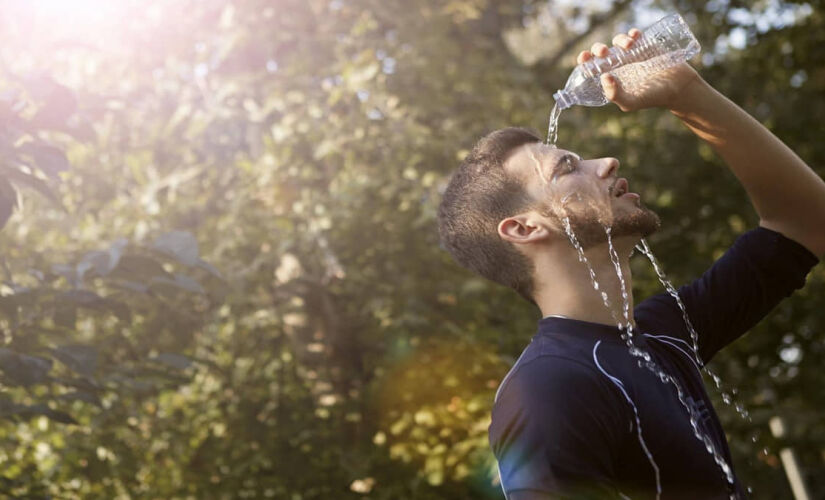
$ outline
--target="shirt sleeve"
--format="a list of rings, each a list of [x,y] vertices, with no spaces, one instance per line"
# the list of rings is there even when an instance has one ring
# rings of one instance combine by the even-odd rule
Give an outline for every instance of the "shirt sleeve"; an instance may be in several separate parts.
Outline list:
[[[498,463],[502,486],[508,499],[569,498],[581,499],[594,498],[620,498],[615,483],[615,466],[620,448],[626,435],[631,432],[630,410],[615,387],[610,386],[594,369],[574,360],[552,356],[542,356],[521,366],[501,393],[493,411],[493,422],[490,428],[490,441]]]
[[[804,287],[808,272],[819,261],[807,248],[779,233],[765,228],[759,227],[741,235],[734,243],[702,276],[678,289],[691,323],[697,332],[700,358],[706,364],[721,349],[745,333],[795,290]],[[681,337],[693,344],[677,303],[669,294],[663,293],[646,300],[640,305],[638,311],[660,328],[672,331],[676,329]]]

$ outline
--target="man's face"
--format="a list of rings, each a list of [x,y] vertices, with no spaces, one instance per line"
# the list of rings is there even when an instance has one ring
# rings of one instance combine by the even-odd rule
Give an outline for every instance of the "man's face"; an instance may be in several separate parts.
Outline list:
[[[586,248],[607,240],[605,227],[610,227],[613,237],[630,236],[644,237],[658,229],[660,222],[656,214],[642,205],[639,195],[630,191],[627,179],[617,177],[619,162],[614,158],[581,159],[576,153],[539,143],[530,143],[517,148],[505,163],[505,170],[521,180],[528,193],[538,204],[539,212],[559,224],[566,216],[581,245]]]

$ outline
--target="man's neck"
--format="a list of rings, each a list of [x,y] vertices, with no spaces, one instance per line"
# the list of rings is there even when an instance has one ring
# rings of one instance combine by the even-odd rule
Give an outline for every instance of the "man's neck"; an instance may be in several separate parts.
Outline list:
[[[535,299],[544,317],[552,315],[614,326],[620,323],[625,324],[622,282],[608,252],[608,248],[606,244],[595,246],[585,251],[585,255],[595,275],[598,291],[594,288],[594,284],[587,267],[581,262],[573,249],[557,249],[556,253],[548,254],[536,262],[536,288]],[[633,311],[632,279],[629,266],[630,251],[626,245],[616,247],[627,297],[628,318],[632,326],[635,326]],[[611,309],[605,307],[602,292],[606,293]]]

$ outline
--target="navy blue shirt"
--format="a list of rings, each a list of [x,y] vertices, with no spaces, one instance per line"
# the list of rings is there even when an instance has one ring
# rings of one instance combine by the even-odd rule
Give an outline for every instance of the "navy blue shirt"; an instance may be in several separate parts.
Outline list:
[[[496,396],[489,433],[490,443],[499,465],[501,483],[507,498],[656,498],[656,464],[662,499],[711,499],[746,498],[740,482],[729,483],[722,468],[706,448],[710,445],[732,467],[726,437],[704,387],[700,369],[717,351],[745,333],[785,297],[804,285],[806,276],[818,260],[808,249],[776,232],[760,227],[745,233],[700,278],[678,289],[699,339],[698,360],[678,305],[668,293],[654,296],[635,306],[634,344],[650,354],[654,363],[677,381],[683,393],[681,402],[673,384],[663,382],[630,353],[618,327],[557,317],[540,319],[537,332],[503,381]],[[696,437],[685,404],[691,407],[695,423],[704,442]],[[652,456],[652,464],[642,445],[642,440]]]

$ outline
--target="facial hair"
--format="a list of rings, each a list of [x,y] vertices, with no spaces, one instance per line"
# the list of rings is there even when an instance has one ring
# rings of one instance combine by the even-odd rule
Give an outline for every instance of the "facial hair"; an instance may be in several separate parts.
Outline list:
[[[569,219],[571,228],[583,249],[606,243],[608,238],[604,227],[608,225],[595,209],[587,207],[583,210],[566,210],[565,216]],[[610,224],[612,237],[635,236],[643,238],[657,231],[661,225],[660,218],[655,212],[644,206],[640,206],[629,213],[622,213],[615,216]],[[561,227],[561,217],[548,210],[546,215],[554,218],[559,221]]]

